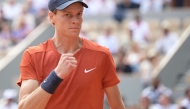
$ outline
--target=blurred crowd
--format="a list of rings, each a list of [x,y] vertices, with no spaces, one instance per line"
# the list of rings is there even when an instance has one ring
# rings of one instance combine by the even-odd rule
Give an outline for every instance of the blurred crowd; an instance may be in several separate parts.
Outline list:
[[[37,26],[43,21],[47,18],[47,13],[48,11],[47,6],[48,0],[20,0],[23,2],[19,2],[16,0],[6,0],[0,4],[1,7],[0,10],[0,58],[7,53],[7,51],[15,45],[17,44],[23,39]],[[139,10],[140,15],[141,14],[145,14],[150,12],[162,12],[165,8],[186,7],[190,7],[190,2],[187,0],[85,0],[85,1],[89,6],[89,8],[85,10],[84,15],[85,16],[94,16],[105,15],[112,16],[114,20],[119,22],[117,23],[124,23],[121,21],[125,20],[127,14],[126,13],[128,10],[133,9]],[[144,44],[150,40],[149,28],[147,23],[143,22],[139,28],[143,28],[143,34],[146,34],[146,36],[140,37],[138,37],[138,34],[140,34],[137,29],[134,30],[135,26],[136,26],[135,22],[134,22],[129,25],[131,30],[133,30],[137,32],[133,32],[134,36],[135,37],[130,37],[134,39],[134,40]],[[162,46],[158,44],[158,48],[161,50]],[[116,53],[117,46],[115,46],[115,50],[112,51]],[[105,30],[108,31],[112,31],[110,30]],[[146,38],[145,40],[142,38]],[[161,52],[165,52],[167,51],[163,51]],[[113,40],[115,39],[110,39]]]
[[[17,97],[18,93],[15,89],[8,89],[4,90],[4,91],[1,98],[0,99],[0,109],[18,109]]]
[[[38,25],[47,18],[47,0],[27,0],[23,3],[21,3],[16,0],[6,0],[0,4],[0,58],[6,54],[9,50],[17,44],[23,39]]]
[[[84,11],[84,16],[94,16],[105,15],[113,17],[111,21],[101,22],[95,21],[85,22],[84,20],[83,28],[80,35],[86,38],[94,41],[103,46],[107,46],[112,54],[116,64],[116,69],[118,73],[123,74],[135,74],[140,76],[143,88],[142,95],[140,98],[139,104],[131,107],[130,109],[190,109],[190,89],[187,89],[184,100],[177,104],[176,101],[172,101],[172,90],[168,88],[161,83],[159,78],[153,78],[152,72],[156,67],[162,58],[164,56],[171,51],[178,39],[180,35],[179,30],[182,31],[184,30],[185,26],[180,30],[180,26],[175,28],[175,23],[170,20],[166,20],[160,21],[157,20],[153,22],[144,20],[141,16],[151,12],[155,13],[159,13],[163,11],[168,8],[175,8],[184,7],[182,8],[190,7],[190,0],[84,0],[90,7]],[[16,0],[4,0],[6,1],[0,4],[0,58],[6,54],[9,50],[17,44],[23,39],[37,26],[43,21],[47,19],[47,15],[48,11],[47,6],[48,0],[26,0],[21,3]],[[126,19],[127,11],[133,9],[138,10],[133,19]],[[4,102],[0,104],[8,105],[16,95],[7,98],[5,94],[3,96]],[[14,93],[14,90],[5,90],[5,93],[10,93]],[[13,108],[0,108],[1,109],[15,109]],[[17,105],[13,102],[13,107]]]
[[[136,106],[132,106],[128,109],[189,109],[190,107],[190,88],[186,88],[185,92],[184,93],[184,97],[179,101],[175,101],[172,94],[173,94],[171,89],[167,87],[162,84],[159,78],[153,78],[151,82],[150,86],[147,87],[143,90],[141,95],[139,104],[135,105]]]
[[[114,24],[115,21],[105,21],[109,24],[101,24],[97,27],[93,27],[93,22],[89,22],[92,24],[89,28],[88,24],[84,25],[84,29],[82,29],[81,36],[94,41],[101,45],[106,47],[109,49],[113,56],[116,64],[116,69],[118,73],[132,74],[136,74],[141,76],[143,86],[145,87],[148,86],[153,75],[151,74],[158,64],[162,58],[163,57],[168,53],[169,53],[174,46],[176,42],[177,42],[180,35],[178,32],[172,30],[173,25],[171,21],[167,20],[163,20],[159,26],[155,28],[151,27],[148,22],[147,22],[141,18],[140,14],[136,14],[133,19],[130,20],[126,23],[124,23],[124,26],[120,25]],[[99,32],[93,32],[95,30]]]
[[[132,106],[127,107],[130,109],[190,109],[190,98],[189,94],[186,94],[187,97],[186,100],[180,101],[175,101],[175,99],[172,99],[173,95],[172,94],[172,90],[168,88],[162,84],[160,79],[153,76],[152,72],[157,66],[160,61],[166,54],[170,52],[178,40],[180,34],[170,28],[173,26],[171,22],[167,20],[162,21],[159,28],[153,31],[160,31],[160,35],[159,33],[157,37],[151,33],[153,32],[150,27],[149,23],[142,19],[139,14],[135,15],[133,20],[131,20],[125,25],[126,31],[124,32],[125,38],[122,38],[115,33],[114,32],[112,26],[108,26],[104,28],[104,30],[101,35],[92,39],[101,45],[105,46],[109,49],[113,56],[116,63],[116,69],[118,74],[138,75],[141,79],[142,91],[142,95],[140,98],[140,103]],[[121,40],[125,40],[127,36],[127,41],[122,42]],[[90,33],[89,35],[86,35],[86,38],[89,38]],[[185,92],[188,93],[190,92]]]
[[[0,54],[0,58],[5,55],[10,48],[17,44],[24,38],[38,25],[45,19],[46,19],[48,10],[47,7],[48,0],[19,0],[23,2],[18,2],[18,0],[6,0],[0,4]],[[135,9],[139,10],[140,14],[145,14],[151,12],[158,12],[156,13],[162,12],[165,8],[186,7],[190,7],[190,1],[188,0],[84,0],[89,6],[89,8],[85,10],[84,15],[85,16],[93,16],[106,15],[114,17],[112,18],[114,19],[120,23],[124,20],[126,16],[126,12],[131,9]],[[143,41],[144,40],[138,39],[137,39],[136,35],[137,37],[136,31],[134,39],[139,41]],[[143,23],[141,28],[148,28],[145,23]],[[133,29],[135,24],[131,22],[131,27],[129,28]],[[146,40],[147,42],[149,37],[147,32]],[[161,47],[158,43],[158,48]],[[148,30],[144,30],[142,31],[147,31],[148,33]],[[143,43],[145,42],[140,42]]]
[[[126,105],[126,109],[190,109],[190,87],[186,87],[180,100],[176,101],[175,100],[173,97],[173,93],[171,89],[163,85],[160,78],[156,77],[154,78],[153,78],[150,85],[142,90],[141,95],[139,98],[139,102],[136,104],[130,104],[132,105],[124,104]],[[105,102],[104,109],[110,109],[106,100]],[[123,98],[123,102],[124,101],[127,99]]]
[[[128,106],[126,105],[127,108],[125,109],[189,109],[190,107],[190,87],[186,88],[183,98],[179,101],[177,102],[173,101],[172,95],[172,91],[161,83],[159,78],[153,78],[150,86],[146,88],[143,90],[141,96],[138,98],[140,99],[139,104],[134,105],[132,106]],[[3,93],[1,98],[0,99],[0,109],[18,109],[18,101],[17,103],[18,96],[18,92],[14,89],[5,89]],[[110,108],[104,107],[104,109],[108,109]]]
[[[116,64],[116,69],[118,74],[140,75],[142,86],[142,92],[139,103],[133,106],[126,106],[130,109],[190,109],[190,102],[189,89],[187,89],[184,99],[179,101],[173,98],[173,94],[171,89],[163,85],[159,78],[154,78],[152,73],[153,71],[164,56],[170,52],[174,47],[180,36],[186,27],[186,24],[181,24],[181,21],[178,19],[174,19],[152,20],[143,19],[142,16],[148,13],[160,13],[169,8],[172,9],[178,7],[189,7],[190,5],[188,1],[178,0],[128,0],[118,1],[117,4],[112,0],[85,0],[89,5],[89,9],[85,11],[85,16],[111,15],[113,20],[109,20],[102,22],[98,22],[90,21],[86,24],[84,24],[81,34],[81,36],[94,41],[103,46],[105,46],[109,49],[113,56]],[[139,10],[134,15],[133,19],[127,19],[126,12],[131,9]],[[91,24],[90,26],[87,24]]]
[[[135,9],[140,10],[138,11],[142,14],[146,14],[152,12],[157,13],[161,12],[165,9],[170,8],[190,7],[190,1],[188,0],[85,0],[85,2],[89,5],[89,9],[86,10],[85,13],[86,16],[90,16],[105,15],[113,15],[116,21],[121,22],[126,16],[126,14],[125,14],[128,10]]]

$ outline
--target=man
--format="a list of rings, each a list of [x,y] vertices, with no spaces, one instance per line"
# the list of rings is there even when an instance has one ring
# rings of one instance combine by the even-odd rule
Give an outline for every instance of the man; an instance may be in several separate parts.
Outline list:
[[[141,96],[140,101],[139,108],[137,109],[149,109],[151,106],[150,99],[149,101],[148,97],[144,96]]]
[[[148,45],[151,39],[149,24],[145,21],[143,20],[139,14],[136,14],[134,20],[130,21],[127,25],[127,26],[129,30],[129,35],[131,40],[141,45],[140,47],[142,48],[146,48]]]
[[[177,33],[171,31],[171,28],[172,26],[169,21],[163,21],[161,25],[162,31],[163,31],[163,35],[159,38],[156,40],[155,47],[157,50],[159,52],[164,55],[165,55],[170,52],[170,51],[178,40],[179,35],[178,37]]]
[[[180,103],[181,108],[190,109],[190,87],[189,87],[187,88],[186,88],[185,92],[185,96],[186,96]]]
[[[4,90],[2,99],[0,99],[0,109],[18,109],[18,105],[15,101],[16,95],[17,97],[17,93],[16,90],[12,89],[7,89],[5,90]]]
[[[168,96],[171,96],[172,92],[171,89],[170,89],[162,84],[159,78],[158,77],[154,77],[156,78],[153,78],[150,86],[146,88],[142,91],[142,96],[144,96],[148,98],[150,100],[151,104],[155,104],[159,103],[159,99],[162,94],[164,94]]]
[[[6,0],[4,4],[3,3],[2,8],[4,15],[5,19],[11,22],[12,22],[13,19],[21,14],[21,7],[22,7],[20,3],[19,3],[15,0]]]
[[[97,43],[108,48],[109,48],[110,51],[112,55],[113,55],[117,54],[119,47],[118,38],[117,37],[113,35],[112,30],[112,29],[108,27],[104,30],[104,34],[100,35],[97,39]]]
[[[121,2],[119,2],[116,6],[116,10],[114,14],[114,18],[117,22],[118,20],[118,23],[122,23],[123,19],[124,20],[126,13],[127,10],[128,12],[128,9],[135,9],[139,8],[139,5],[135,3],[130,0],[121,0]],[[110,1],[112,0],[108,0]]]
[[[24,52],[22,60],[20,65],[21,73],[18,83],[21,87],[19,97],[19,109],[103,109],[103,104],[104,92],[106,93],[111,109],[125,109],[119,91],[117,84],[120,82],[116,75],[114,63],[109,51],[105,48],[98,45],[92,42],[78,36],[81,28],[82,20],[83,6],[87,8],[88,6],[81,0],[50,0],[48,6],[50,11],[48,15],[51,22],[55,28],[55,32],[54,37],[39,45],[28,49]]]
[[[159,98],[159,103],[152,105],[150,109],[179,109],[178,105],[174,103],[172,103],[171,98],[172,97],[164,94],[161,94]]]

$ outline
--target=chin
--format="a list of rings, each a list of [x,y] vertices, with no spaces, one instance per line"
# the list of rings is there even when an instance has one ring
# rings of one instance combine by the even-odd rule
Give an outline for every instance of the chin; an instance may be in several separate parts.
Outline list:
[[[68,35],[71,37],[79,37],[79,33],[72,33]]]

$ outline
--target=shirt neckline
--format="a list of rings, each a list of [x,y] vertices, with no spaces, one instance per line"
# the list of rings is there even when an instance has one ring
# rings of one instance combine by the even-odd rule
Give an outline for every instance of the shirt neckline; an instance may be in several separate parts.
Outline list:
[[[56,48],[52,39],[51,37],[49,40],[50,41],[50,45],[53,50],[57,55],[61,56],[62,54],[58,52]],[[82,50],[83,49],[85,45],[85,41],[84,38],[80,37],[82,40],[82,45],[80,49],[74,53],[74,56],[78,55]]]

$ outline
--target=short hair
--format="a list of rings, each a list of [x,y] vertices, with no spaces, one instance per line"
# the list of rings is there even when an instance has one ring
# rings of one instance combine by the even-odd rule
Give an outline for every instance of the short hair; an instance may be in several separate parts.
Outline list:
[[[55,9],[52,13],[56,14],[57,13],[57,9]]]

